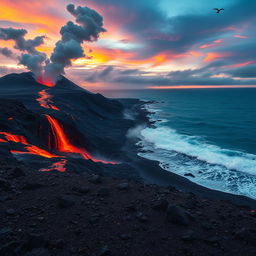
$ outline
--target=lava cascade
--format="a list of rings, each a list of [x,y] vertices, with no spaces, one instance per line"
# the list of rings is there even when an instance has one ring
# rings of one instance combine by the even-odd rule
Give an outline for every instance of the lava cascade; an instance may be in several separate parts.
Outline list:
[[[46,114],[45,116],[47,119],[51,127],[52,132],[54,136],[56,146],[58,151],[68,153],[73,153],[80,154],[84,159],[89,160],[89,159],[95,162],[100,162],[106,164],[117,164],[114,162],[110,162],[102,160],[99,160],[94,158],[84,149],[79,148],[71,144],[71,143],[67,137],[62,127],[57,120],[50,116]]]

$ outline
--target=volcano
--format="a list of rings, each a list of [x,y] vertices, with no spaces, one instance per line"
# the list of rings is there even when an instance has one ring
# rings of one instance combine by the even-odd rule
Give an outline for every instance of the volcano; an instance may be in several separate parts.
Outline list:
[[[121,165],[127,165],[122,153],[122,148],[125,142],[128,129],[135,125],[134,121],[125,119],[123,114],[127,106],[123,103],[119,101],[106,98],[99,94],[94,94],[80,87],[63,76],[61,76],[55,86],[49,87],[37,82],[31,72],[18,74],[10,74],[0,78],[0,151],[5,158],[10,160],[21,161],[26,164],[36,166],[38,170],[50,171],[55,170],[62,172],[72,168],[73,171],[81,172],[83,170],[97,172],[104,170],[114,173],[113,169],[120,168]]]

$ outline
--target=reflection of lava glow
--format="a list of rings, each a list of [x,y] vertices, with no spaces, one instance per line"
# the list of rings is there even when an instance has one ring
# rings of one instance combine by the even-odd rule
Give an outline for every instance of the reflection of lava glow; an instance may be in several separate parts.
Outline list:
[[[4,135],[7,141],[1,141],[0,142],[5,142],[9,141],[10,142],[20,143],[27,146],[24,148],[28,151],[26,152],[25,152],[14,150],[9,151],[14,154],[29,154],[38,155],[46,158],[50,158],[59,157],[59,156],[52,154],[45,150],[33,145],[29,144],[24,136],[19,135],[15,135],[5,132],[0,132],[0,134]]]
[[[39,94],[39,98],[36,99],[41,107],[50,109],[59,110],[57,107],[51,104],[52,103],[51,99],[53,97],[46,91],[48,90],[43,90],[38,93]]]
[[[113,162],[108,162],[103,160],[99,160],[94,158],[84,149],[82,149],[78,148],[71,144],[71,143],[67,137],[63,129],[57,120],[48,115],[45,115],[47,119],[50,124],[53,135],[54,135],[55,143],[57,150],[61,152],[72,153],[80,154],[84,159],[89,160],[89,159],[95,162],[101,162],[107,164],[116,164]]]
[[[59,161],[52,164],[50,167],[46,168],[40,169],[40,171],[47,172],[56,170],[57,171],[61,172],[65,172],[66,170],[65,166],[67,162],[67,160],[65,159],[63,159]]]

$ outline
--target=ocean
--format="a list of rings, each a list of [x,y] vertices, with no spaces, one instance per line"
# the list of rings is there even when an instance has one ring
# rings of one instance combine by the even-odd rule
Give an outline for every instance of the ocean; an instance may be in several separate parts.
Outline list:
[[[185,177],[196,183],[209,188],[234,194],[243,195],[256,199],[256,89],[252,88],[237,88],[233,89],[191,89],[169,90],[132,90],[106,91],[100,92],[104,95],[111,98],[138,98],[144,100],[152,100],[157,102],[144,106],[151,112],[150,119],[157,121],[154,128],[146,128],[141,131],[140,136],[141,139],[139,143],[143,150],[139,155],[145,158],[159,161],[162,168],[169,171]]]

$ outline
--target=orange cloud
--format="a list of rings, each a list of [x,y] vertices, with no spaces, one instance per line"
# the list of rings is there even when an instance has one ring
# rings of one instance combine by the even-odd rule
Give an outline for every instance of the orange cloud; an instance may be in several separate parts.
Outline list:
[[[218,59],[230,56],[230,54],[228,53],[224,53],[210,52],[211,53],[207,53],[207,55],[204,59],[203,61],[205,62],[209,62],[214,61],[217,59]]]
[[[192,56],[197,57],[203,56],[201,55],[203,54],[197,51],[191,51],[189,52]]]
[[[211,48],[209,47],[214,47],[223,42],[223,39],[219,39],[214,41],[213,42],[208,44],[204,44],[200,46],[200,49]]]
[[[245,62],[237,64],[230,65],[224,66],[227,68],[237,68],[242,67],[256,63],[256,61],[247,61],[249,62]]]
[[[55,13],[50,14],[49,8],[53,7],[55,3],[55,10],[56,8],[56,3],[48,0],[42,2],[38,1],[21,1],[1,0],[1,4],[0,13],[1,19],[4,20],[14,22],[23,23],[26,27],[26,24],[33,24],[33,26],[39,28],[44,28],[46,33],[56,33],[59,29],[60,25],[64,24],[65,19]],[[43,9],[47,7],[49,9]]]
[[[237,34],[238,35],[234,35],[233,37],[243,39],[247,39],[249,37],[241,35]]]

